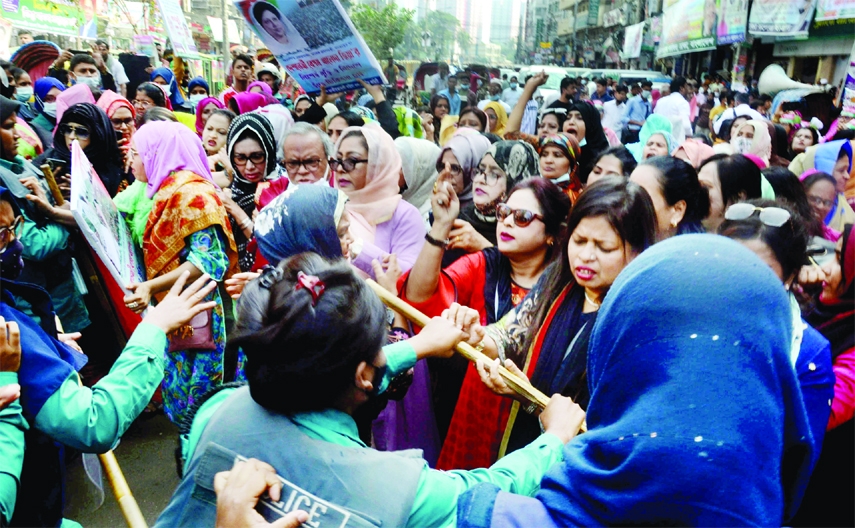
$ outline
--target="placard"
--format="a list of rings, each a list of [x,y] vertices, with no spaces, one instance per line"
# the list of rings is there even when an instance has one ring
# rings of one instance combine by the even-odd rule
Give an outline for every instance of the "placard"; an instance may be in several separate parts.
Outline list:
[[[158,0],[158,5],[160,9],[164,24],[170,39],[174,54],[180,57],[193,58],[199,58],[199,54],[179,1],[180,0]]]
[[[0,12],[0,17],[10,21],[17,28],[26,29],[37,33],[48,33],[73,37],[82,36],[86,37],[88,29],[95,26],[93,0],[88,0],[65,4],[46,2],[42,0],[3,0]]]
[[[279,62],[308,94],[318,94],[323,84],[329,94],[361,88],[360,79],[372,85],[387,84],[386,79],[378,62],[337,0],[235,0],[235,4],[243,15],[247,24],[277,58]]]
[[[146,278],[145,269],[140,260],[126,222],[119,212],[109,194],[76,140],[72,143],[71,196],[71,210],[74,218],[85,239],[101,260],[117,283],[126,293],[131,294],[125,288],[128,284],[145,282]]]
[[[816,0],[754,0],[749,17],[748,31],[754,35],[799,36],[806,36],[816,4]]]

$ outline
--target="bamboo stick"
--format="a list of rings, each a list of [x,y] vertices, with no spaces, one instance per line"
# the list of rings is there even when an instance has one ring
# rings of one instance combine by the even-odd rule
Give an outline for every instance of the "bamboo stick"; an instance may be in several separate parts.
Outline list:
[[[40,168],[44,175],[57,206],[61,206],[66,202],[57,184],[52,170],[48,164],[43,164]]]
[[[430,318],[404,301],[400,299],[371,279],[365,280],[386,306],[398,312],[407,319],[418,326],[423,327],[429,322]],[[535,387],[527,380],[516,375],[504,367],[499,365],[499,374],[508,386],[517,393],[536,405],[540,410],[544,409],[549,402],[550,398]],[[490,358],[477,350],[467,343],[461,342],[456,345],[455,350],[474,364],[479,358],[486,363],[493,362]],[[581,433],[587,431],[587,424],[583,422],[580,429]]]
[[[371,279],[366,279],[367,283],[371,286],[374,291],[388,307],[396,311],[418,326],[423,327],[429,322],[430,318],[404,301],[395,296]],[[537,389],[528,381],[507,370],[504,366],[499,366],[499,373],[505,382],[513,390],[535,404],[542,410],[547,404],[550,398]],[[480,359],[487,363],[493,362],[488,356],[476,350],[469,344],[462,342],[456,346],[456,351],[465,357],[470,361],[475,362]]]
[[[129,528],[147,528],[147,524],[143,515],[138,505],[133,496],[125,478],[112,451],[98,455],[102,465],[106,473],[108,480]]]

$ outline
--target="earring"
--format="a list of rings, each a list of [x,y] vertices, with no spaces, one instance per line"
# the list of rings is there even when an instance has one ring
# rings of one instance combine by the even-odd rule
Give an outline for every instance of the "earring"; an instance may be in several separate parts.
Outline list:
[[[678,222],[674,220],[671,221],[671,226],[672,228],[676,228],[678,224]]]
[[[554,240],[551,239],[547,241],[547,245],[550,247],[552,247],[554,244]]]

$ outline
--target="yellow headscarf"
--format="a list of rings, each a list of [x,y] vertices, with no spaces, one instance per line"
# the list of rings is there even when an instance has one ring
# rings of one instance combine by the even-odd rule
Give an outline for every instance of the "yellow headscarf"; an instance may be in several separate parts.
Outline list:
[[[486,109],[493,109],[497,117],[496,125],[494,130],[489,130],[487,131],[502,137],[503,137],[508,120],[508,116],[502,105],[498,102],[492,101],[485,105],[484,110],[486,114]]]

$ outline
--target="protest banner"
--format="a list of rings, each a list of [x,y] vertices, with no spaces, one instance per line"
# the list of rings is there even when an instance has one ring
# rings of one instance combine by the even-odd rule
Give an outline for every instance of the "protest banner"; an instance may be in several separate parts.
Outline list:
[[[387,84],[386,79],[378,62],[337,0],[234,0],[248,25],[277,58],[279,62],[308,94],[318,94],[322,85],[329,94],[361,88],[360,79],[372,85]]]
[[[9,21],[17,28],[24,29],[39,33],[49,33],[71,37],[80,36],[87,36],[83,28],[92,26],[92,17],[84,21],[84,12],[81,6],[87,8],[87,16],[90,12],[91,1],[61,4],[36,0],[2,0],[2,10],[0,10],[0,17]]]
[[[748,0],[718,0],[718,16],[717,39],[718,45],[738,43],[745,41],[748,15]]]
[[[814,18],[814,22],[848,19],[855,19],[855,0],[819,0],[816,7],[816,14]]]
[[[124,219],[119,212],[106,189],[76,140],[72,143],[71,198],[71,210],[74,218],[85,239],[107,268],[117,284],[124,289],[128,284],[144,282],[146,278],[145,270]]]
[[[659,58],[715,49],[716,45],[716,0],[677,0],[666,4],[663,14],[662,33],[657,54]]]
[[[645,22],[636,24],[625,27],[625,39],[622,56],[623,59],[629,59],[638,58],[640,55],[644,32]]]
[[[165,26],[171,42],[174,54],[180,57],[189,58],[199,58],[199,54],[186,20],[181,5],[178,0],[158,0],[158,5],[160,9],[163,20]]]
[[[798,36],[807,36],[811,19],[817,0],[754,0],[749,17],[748,31],[753,35]]]

